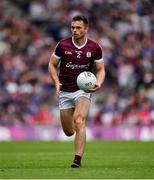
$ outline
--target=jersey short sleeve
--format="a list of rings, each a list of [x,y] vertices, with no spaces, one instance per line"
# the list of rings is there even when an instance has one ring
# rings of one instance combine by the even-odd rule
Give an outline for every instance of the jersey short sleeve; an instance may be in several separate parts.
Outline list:
[[[61,59],[61,46],[59,42],[55,48],[54,52],[53,53],[54,57],[58,59]]]
[[[96,49],[95,56],[95,62],[98,62],[103,60],[102,48],[98,45]]]

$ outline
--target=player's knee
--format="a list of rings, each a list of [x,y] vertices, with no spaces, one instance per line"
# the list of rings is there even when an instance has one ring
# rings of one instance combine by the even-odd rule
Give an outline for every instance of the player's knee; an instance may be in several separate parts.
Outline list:
[[[68,136],[72,136],[74,133],[74,131],[64,130],[65,135]]]
[[[84,117],[82,115],[78,114],[79,115],[74,116],[74,120],[75,130],[77,131],[84,127],[84,123],[85,125],[84,121]]]
[[[73,118],[74,120],[74,122],[81,122],[85,119],[84,118],[82,114],[74,114]]]

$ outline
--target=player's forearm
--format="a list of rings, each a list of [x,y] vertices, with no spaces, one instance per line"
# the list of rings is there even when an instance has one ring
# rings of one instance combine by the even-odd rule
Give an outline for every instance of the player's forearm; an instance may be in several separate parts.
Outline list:
[[[54,84],[59,83],[59,81],[57,69],[53,64],[49,63],[49,67],[48,68],[50,76],[54,83]]]
[[[96,76],[97,80],[97,83],[100,84],[101,87],[105,79],[105,71],[103,67],[103,69],[99,69],[97,72]]]

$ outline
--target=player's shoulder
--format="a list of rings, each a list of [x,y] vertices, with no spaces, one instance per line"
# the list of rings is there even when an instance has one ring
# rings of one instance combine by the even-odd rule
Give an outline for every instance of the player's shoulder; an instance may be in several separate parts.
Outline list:
[[[94,47],[95,48],[101,48],[100,44],[94,40],[89,38],[88,39],[88,44]]]
[[[70,37],[60,40],[58,44],[63,45],[63,46],[67,44],[71,43],[72,40],[71,37]]]

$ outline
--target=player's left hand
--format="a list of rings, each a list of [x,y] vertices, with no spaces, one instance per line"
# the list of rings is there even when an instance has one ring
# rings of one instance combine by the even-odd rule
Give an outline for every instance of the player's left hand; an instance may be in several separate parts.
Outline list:
[[[91,93],[96,92],[99,88],[100,90],[101,84],[97,83],[96,83],[94,87],[94,88],[89,89],[84,92]]]

